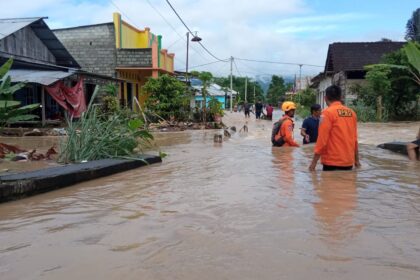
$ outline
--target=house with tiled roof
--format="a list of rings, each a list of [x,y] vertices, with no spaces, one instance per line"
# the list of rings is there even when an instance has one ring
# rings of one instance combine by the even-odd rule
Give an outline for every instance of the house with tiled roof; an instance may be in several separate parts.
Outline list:
[[[356,84],[362,85],[365,81],[366,70],[363,68],[367,65],[380,63],[383,56],[398,50],[403,47],[404,42],[381,41],[379,42],[368,42],[334,43],[329,45],[324,71],[312,79],[312,88],[318,89],[317,102],[324,107],[327,107],[324,101],[325,91],[327,87],[334,84],[340,86],[342,90],[344,103],[349,103],[357,97],[352,91],[352,87]]]

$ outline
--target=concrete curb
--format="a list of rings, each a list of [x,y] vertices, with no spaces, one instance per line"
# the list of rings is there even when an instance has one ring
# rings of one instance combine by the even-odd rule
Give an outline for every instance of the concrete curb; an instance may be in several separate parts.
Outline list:
[[[140,160],[106,159],[77,164],[73,164],[45,169],[0,176],[0,202],[4,202],[14,200],[41,193],[65,187],[86,181],[133,169],[150,164],[158,163],[162,162],[161,158],[157,156],[145,155],[136,157]]]

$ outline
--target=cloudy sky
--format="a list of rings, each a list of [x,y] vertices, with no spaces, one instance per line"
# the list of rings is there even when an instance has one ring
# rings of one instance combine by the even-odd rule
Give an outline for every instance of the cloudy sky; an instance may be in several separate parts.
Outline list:
[[[420,6],[418,0],[253,0],[169,0],[190,28],[203,38],[202,42],[217,58],[224,59],[231,57],[316,65],[324,66],[328,45],[333,42],[376,41],[384,37],[394,40],[403,40],[406,23],[414,10]],[[52,28],[68,27],[107,22],[112,22],[112,12],[120,12],[125,20],[139,28],[150,27],[153,33],[163,35],[163,46],[176,54],[175,69],[184,70],[186,54],[185,28],[172,11],[164,0],[6,0],[0,0],[0,18],[47,16],[47,24]],[[245,75],[249,76],[274,74],[291,76],[298,73],[298,66],[291,65],[269,64],[236,60],[235,75]],[[190,67],[215,62],[214,58],[206,53],[197,43],[190,43]],[[219,62],[205,66],[197,67],[196,70],[208,70],[217,75],[228,75],[230,67],[229,63]],[[322,67],[303,66],[303,75],[311,75],[321,71]]]

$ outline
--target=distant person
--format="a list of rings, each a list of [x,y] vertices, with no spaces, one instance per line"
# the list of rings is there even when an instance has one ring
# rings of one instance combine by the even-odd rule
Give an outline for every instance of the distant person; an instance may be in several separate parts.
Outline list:
[[[296,107],[295,103],[291,102],[284,102],[282,105],[282,109],[286,114],[277,122],[273,125],[272,138],[272,142],[273,146],[286,146],[299,147],[299,145],[293,138],[294,123],[293,118],[295,113]]]
[[[407,145],[407,150],[409,159],[413,161],[419,160],[420,162],[420,153],[419,149],[420,145],[420,127],[419,130],[416,138],[417,138],[416,140],[408,144]]]
[[[267,116],[267,120],[272,120],[272,116],[274,108],[270,105],[272,104],[268,104],[266,107]]]
[[[251,104],[249,103],[244,103],[244,111],[246,119],[247,117],[249,118],[250,116]]]
[[[309,168],[310,171],[314,171],[318,161],[321,157],[324,171],[343,170],[350,170],[354,167],[360,167],[358,150],[357,129],[357,117],[355,112],[341,103],[341,91],[340,87],[334,85],[327,88],[325,98],[328,108],[323,111],[321,116],[317,141],[315,145],[313,160]]]
[[[263,105],[258,99],[255,105],[255,107],[256,119],[260,119],[261,118],[261,114],[263,109]]]
[[[302,126],[301,130],[301,134],[304,138],[303,139],[303,144],[315,143],[317,141],[318,135],[319,122],[321,114],[321,107],[319,104],[315,104],[311,106],[311,116],[310,116],[304,120]]]

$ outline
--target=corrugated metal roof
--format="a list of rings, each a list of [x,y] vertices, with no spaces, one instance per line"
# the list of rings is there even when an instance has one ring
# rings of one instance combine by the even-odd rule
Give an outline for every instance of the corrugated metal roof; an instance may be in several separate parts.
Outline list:
[[[75,74],[75,72],[57,71],[32,70],[22,69],[13,69],[8,72],[8,74],[11,78],[12,82],[22,82],[35,83],[43,85],[48,86],[60,80]]]
[[[43,17],[38,17],[34,18],[26,18],[4,19],[0,19],[0,40],[29,25],[32,29],[36,35],[44,44],[54,56],[56,60],[57,65],[68,67],[80,68],[80,66],[64,46],[58,39],[45,22]]]
[[[42,19],[42,17],[33,17],[31,18],[24,18],[4,19],[0,19],[0,40],[12,34],[17,31],[34,22],[40,19]]]
[[[207,91],[208,96],[221,96],[230,95],[230,89],[226,89],[226,94],[223,90],[222,87],[214,83],[212,83],[208,86]],[[191,87],[194,88],[194,89],[201,92],[201,90],[203,87],[199,85],[196,85]],[[237,95],[237,93],[234,89],[232,92],[233,95]],[[201,93],[197,93],[196,95],[201,97]]]

